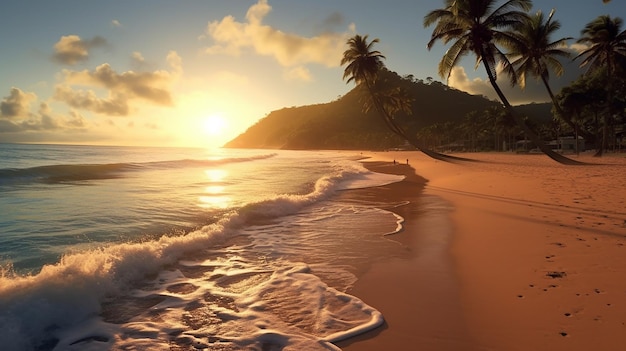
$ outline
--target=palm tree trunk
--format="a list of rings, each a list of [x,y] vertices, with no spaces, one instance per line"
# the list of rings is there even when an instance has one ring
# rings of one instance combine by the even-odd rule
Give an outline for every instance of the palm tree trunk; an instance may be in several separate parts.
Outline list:
[[[604,151],[607,147],[608,129],[608,124],[612,116],[612,109],[613,89],[612,64],[611,55],[607,52],[607,81],[608,85],[607,90],[606,105],[607,103],[606,113],[602,119],[603,124],[602,127],[602,139],[599,148],[594,156],[597,157],[601,157]]]
[[[572,128],[576,131],[578,131],[578,127],[572,120],[570,116],[565,114],[558,103],[555,96],[552,91],[550,87],[547,79],[545,76],[541,75],[542,82],[546,88],[548,93],[555,108],[558,114],[561,118],[564,121]],[[590,141],[594,141],[596,137],[592,134],[582,129],[581,133],[584,139]]]
[[[450,162],[455,161],[476,161],[468,159],[444,154],[431,150],[421,143],[413,133],[408,134],[403,130],[394,122],[392,117],[389,115],[375,95],[369,82],[366,79],[365,84],[376,108],[383,117],[386,124],[391,131],[405,140],[426,155],[434,159]]]
[[[490,69],[486,61],[482,60],[491,84],[507,111],[530,139],[542,152],[555,161],[567,165],[580,165],[584,163],[570,159],[562,155],[555,152],[546,145],[526,124],[523,120],[514,110],[497,84],[495,78]],[[486,55],[481,56],[486,58]]]

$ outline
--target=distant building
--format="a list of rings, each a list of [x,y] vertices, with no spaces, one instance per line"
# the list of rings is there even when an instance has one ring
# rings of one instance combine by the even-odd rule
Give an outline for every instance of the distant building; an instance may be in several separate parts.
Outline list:
[[[567,153],[574,153],[577,151],[581,152],[585,150],[585,140],[579,136],[577,140],[572,136],[565,136],[549,142],[548,145],[550,148],[558,152]],[[576,145],[578,142],[578,148]]]

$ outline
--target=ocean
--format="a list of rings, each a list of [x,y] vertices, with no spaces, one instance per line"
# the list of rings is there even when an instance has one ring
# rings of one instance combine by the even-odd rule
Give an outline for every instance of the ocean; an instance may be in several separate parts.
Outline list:
[[[337,195],[353,189],[379,186],[402,180],[402,176],[374,173],[363,167],[356,152],[167,148],[6,144],[0,144],[0,349],[7,351],[41,350],[340,350],[332,343],[380,326],[384,318],[379,311],[347,292],[371,258],[396,254],[403,249],[386,235],[400,231],[402,218],[373,201],[351,201]]]

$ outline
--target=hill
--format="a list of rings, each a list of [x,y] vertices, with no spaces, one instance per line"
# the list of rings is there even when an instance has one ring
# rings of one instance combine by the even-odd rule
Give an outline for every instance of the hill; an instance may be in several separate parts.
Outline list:
[[[377,112],[371,111],[365,115],[362,110],[364,93],[358,86],[345,95],[332,102],[305,106],[285,108],[272,112],[225,145],[224,147],[241,148],[300,149],[383,149],[402,145],[404,141],[389,131]],[[398,117],[402,122],[418,128],[426,127],[435,123],[460,123],[467,113],[474,111],[483,111],[497,103],[480,96],[472,95],[449,87],[439,82],[430,80],[426,82],[408,77],[402,78],[394,72],[385,71],[381,78],[391,86],[402,86],[414,99],[411,115]],[[538,120],[543,120],[550,115],[550,104],[534,104],[524,111]]]

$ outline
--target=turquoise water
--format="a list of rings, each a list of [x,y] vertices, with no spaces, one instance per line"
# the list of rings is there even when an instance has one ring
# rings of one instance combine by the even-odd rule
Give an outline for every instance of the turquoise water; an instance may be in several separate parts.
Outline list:
[[[344,292],[355,281],[354,269],[377,253],[396,250],[396,245],[382,236],[397,229],[400,218],[376,207],[336,201],[336,193],[354,188],[379,185],[400,180],[398,176],[375,174],[364,169],[355,155],[332,152],[221,149],[215,150],[192,149],[0,144],[0,342],[6,350],[108,350],[113,349],[168,350],[173,346],[229,350],[277,348],[287,350],[337,349],[331,343],[382,324],[380,312]]]

